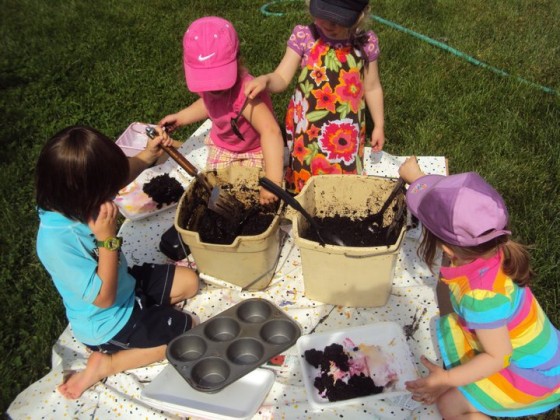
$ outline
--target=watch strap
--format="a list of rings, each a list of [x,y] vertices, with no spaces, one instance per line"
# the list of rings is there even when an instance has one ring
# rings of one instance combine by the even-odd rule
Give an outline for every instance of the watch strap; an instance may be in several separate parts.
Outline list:
[[[99,247],[103,247],[110,250],[119,250],[121,247],[123,241],[122,237],[118,237],[114,236],[115,237],[110,237],[104,240],[96,240],[96,245]]]

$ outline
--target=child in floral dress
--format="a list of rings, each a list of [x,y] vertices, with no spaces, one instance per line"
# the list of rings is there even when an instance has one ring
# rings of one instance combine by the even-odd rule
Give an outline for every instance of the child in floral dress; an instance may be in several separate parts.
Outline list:
[[[310,25],[297,25],[290,36],[284,57],[274,72],[256,78],[245,86],[245,93],[252,98],[265,89],[275,93],[283,91],[288,87],[298,68],[301,68],[294,92],[289,104],[286,116],[287,139],[292,148],[290,162],[285,178],[287,189],[294,194],[299,193],[306,182],[312,175],[327,174],[363,174],[363,157],[366,135],[365,114],[367,105],[375,126],[370,139],[373,150],[380,151],[384,143],[384,123],[383,92],[378,73],[377,58],[379,54],[378,39],[373,31],[363,29],[369,0],[351,0],[344,2],[333,0],[310,0],[309,6],[314,22]]]

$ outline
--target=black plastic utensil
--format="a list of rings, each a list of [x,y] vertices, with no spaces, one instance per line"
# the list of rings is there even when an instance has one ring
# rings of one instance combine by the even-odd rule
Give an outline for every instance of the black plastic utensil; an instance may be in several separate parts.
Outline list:
[[[237,137],[241,140],[244,141],[244,137],[240,131],[238,125],[238,121],[241,116],[243,111],[247,104],[249,100],[249,97],[247,96],[244,101],[240,109],[237,113],[235,117],[230,118],[230,123],[232,130]]]
[[[307,220],[315,231],[319,240],[320,245],[325,246],[327,242],[324,238],[326,237],[329,243],[337,245],[344,246],[342,240],[337,236],[329,232],[325,233],[324,230],[321,234],[321,229],[313,218],[303,207],[300,203],[285,190],[266,177],[259,178],[259,184],[269,191],[273,193],[283,200],[289,205],[302,214]]]
[[[385,212],[393,201],[397,195],[404,186],[405,182],[400,176],[387,199],[383,204],[380,210],[376,213],[365,218],[364,221],[370,227],[374,225],[379,226],[383,226],[383,217]]]

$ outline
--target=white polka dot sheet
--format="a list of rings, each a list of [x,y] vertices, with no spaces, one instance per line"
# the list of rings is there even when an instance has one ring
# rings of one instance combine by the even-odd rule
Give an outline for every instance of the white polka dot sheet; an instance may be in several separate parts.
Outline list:
[[[203,283],[199,294],[186,302],[184,309],[195,313],[204,321],[244,299],[255,297],[266,299],[274,303],[300,324],[303,334],[336,330],[388,321],[396,322],[403,327],[419,374],[425,375],[426,371],[418,358],[423,355],[436,362],[441,362],[437,348],[434,325],[438,312],[435,293],[437,279],[419,259],[416,253],[421,227],[411,227],[408,231],[397,259],[391,295],[386,306],[374,308],[356,308],[336,306],[307,299],[305,295],[299,250],[290,234],[292,228],[288,222],[283,222],[284,242],[275,275],[265,290],[256,292],[242,291],[239,287],[201,273]],[[13,419],[30,418],[83,418],[112,419],[116,418],[177,419],[187,417],[179,410],[164,411],[149,404],[142,396],[142,390],[168,365],[166,361],[112,376],[90,388],[77,400],[67,400],[55,389],[62,382],[65,371],[84,369],[89,353],[73,336],[68,326],[52,348],[52,371],[19,394],[9,407],[8,413]],[[249,418],[256,419],[385,419],[441,419],[435,406],[421,406],[412,410],[405,408],[397,401],[389,399],[371,401],[315,412],[309,406],[300,370],[296,345],[282,354],[283,364],[272,367],[276,376],[275,382],[260,408]],[[176,205],[163,211],[138,220],[125,220],[119,233],[124,237],[123,251],[130,265],[152,262],[156,263],[173,262],[165,257],[158,248],[161,236],[173,223]],[[394,178],[398,177],[398,167],[406,157],[397,157],[384,152],[372,154],[370,148],[366,148],[365,170],[367,174]],[[206,152],[203,142],[211,123],[207,120],[179,149],[199,168],[205,168]],[[417,157],[423,172],[443,175],[448,172],[445,157]],[[177,164],[169,159],[162,167],[147,170],[177,170]],[[177,264],[197,267],[191,256]],[[184,174],[185,184],[193,180]],[[210,412],[206,418],[214,418]]]

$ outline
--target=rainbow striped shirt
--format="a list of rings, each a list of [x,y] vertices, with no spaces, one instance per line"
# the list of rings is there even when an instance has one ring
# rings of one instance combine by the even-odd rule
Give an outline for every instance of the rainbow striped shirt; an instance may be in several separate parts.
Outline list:
[[[475,333],[475,329],[491,329],[507,325],[513,350],[510,361],[510,365],[489,377],[459,388],[468,401],[480,411],[491,416],[521,416],[537,414],[552,409],[560,404],[560,333],[549,320],[529,288],[516,285],[501,269],[502,254],[498,253],[489,259],[478,259],[467,265],[441,268],[442,281],[450,287],[451,301],[455,312],[440,318],[437,328],[438,341],[443,360],[448,369],[466,363],[482,350]]]

